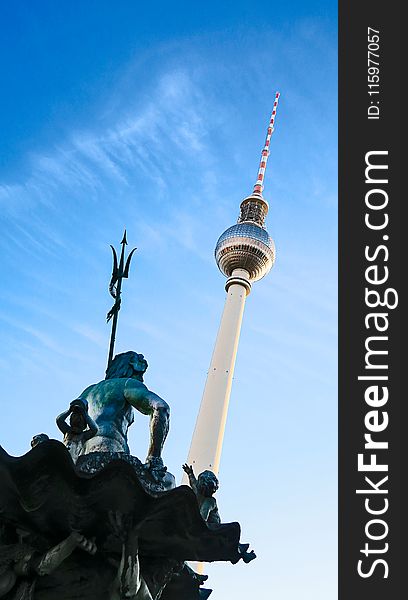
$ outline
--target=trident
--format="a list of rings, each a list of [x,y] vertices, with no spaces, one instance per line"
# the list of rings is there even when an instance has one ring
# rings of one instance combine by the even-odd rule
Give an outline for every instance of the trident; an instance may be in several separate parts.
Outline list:
[[[107,314],[107,323],[113,318],[112,323],[112,327],[109,350],[107,369],[108,370],[113,359],[114,347],[116,334],[118,315],[121,305],[121,293],[122,279],[128,278],[130,264],[132,256],[136,249],[135,247],[128,256],[125,265],[125,245],[127,245],[126,228],[121,243],[122,247],[119,265],[118,262],[117,254],[114,247],[110,244],[113,254],[113,269],[109,287],[109,291],[111,295],[115,300],[114,304]]]

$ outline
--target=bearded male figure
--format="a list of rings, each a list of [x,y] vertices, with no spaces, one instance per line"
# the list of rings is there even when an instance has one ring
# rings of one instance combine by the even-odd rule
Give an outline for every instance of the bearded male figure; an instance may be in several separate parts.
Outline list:
[[[144,356],[132,351],[116,355],[107,370],[105,380],[90,386],[84,390],[78,399],[86,402],[89,407],[89,414],[95,422],[98,428],[97,434],[87,441],[83,450],[83,454],[98,452],[129,453],[129,447],[127,441],[127,432],[129,427],[134,421],[133,408],[145,415],[150,415],[150,443],[146,460],[146,467],[155,471],[163,469],[163,462],[161,456],[162,448],[168,432],[170,408],[166,402],[156,394],[150,391],[143,382],[143,376],[148,366]]]

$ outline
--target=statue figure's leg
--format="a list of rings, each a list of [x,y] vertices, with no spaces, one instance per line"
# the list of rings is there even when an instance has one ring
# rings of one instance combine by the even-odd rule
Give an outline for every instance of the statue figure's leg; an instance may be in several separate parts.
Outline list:
[[[44,554],[36,568],[37,573],[42,576],[47,575],[55,570],[77,547],[91,554],[95,554],[96,550],[96,547],[94,543],[86,539],[84,536],[77,532],[72,532],[67,538]]]
[[[122,552],[121,559],[118,571],[119,595],[120,600],[152,600],[151,595],[140,573],[140,564],[138,554],[138,538],[135,528],[130,530],[125,540],[122,544]],[[118,597],[114,595],[114,598]]]
[[[252,550],[248,553],[249,544],[245,544],[239,543],[238,546],[238,553],[242,559],[245,563],[248,563],[256,558],[256,553]]]

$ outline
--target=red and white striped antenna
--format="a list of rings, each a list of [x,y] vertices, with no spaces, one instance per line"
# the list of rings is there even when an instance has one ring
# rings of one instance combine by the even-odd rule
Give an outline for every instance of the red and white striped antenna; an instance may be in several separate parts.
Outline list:
[[[264,188],[263,181],[264,183],[264,176],[266,168],[267,162],[270,153],[270,149],[269,151],[271,137],[273,133],[278,103],[279,101],[280,93],[276,91],[275,99],[271,116],[268,128],[264,147],[261,154],[260,164],[257,177],[257,180],[254,186],[253,194],[257,194],[261,196]]]

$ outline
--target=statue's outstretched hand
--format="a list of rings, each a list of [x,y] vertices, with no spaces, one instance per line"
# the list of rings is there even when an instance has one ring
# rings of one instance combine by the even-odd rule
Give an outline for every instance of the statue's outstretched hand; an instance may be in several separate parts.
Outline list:
[[[189,466],[187,463],[182,465],[183,470],[185,471],[187,475],[194,475],[194,472],[192,466]]]

